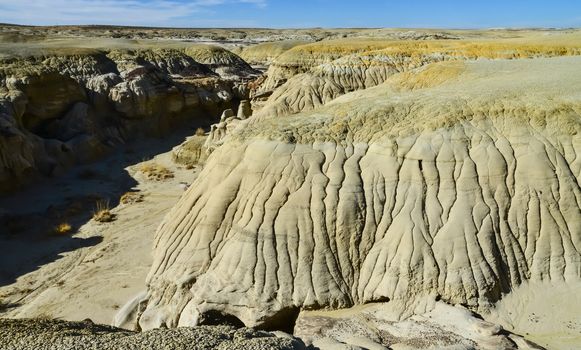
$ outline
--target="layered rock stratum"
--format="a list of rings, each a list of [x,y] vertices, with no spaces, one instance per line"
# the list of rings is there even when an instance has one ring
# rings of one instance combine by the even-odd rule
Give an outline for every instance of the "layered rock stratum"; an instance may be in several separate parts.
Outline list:
[[[530,59],[440,63],[403,76],[397,75],[377,87],[347,94],[313,111],[255,121],[238,130],[210,156],[202,173],[161,225],[157,233],[147,295],[141,298],[136,314],[142,329],[200,324],[210,315],[237,318],[249,327],[276,328],[294,318],[301,309],[333,309],[386,300],[399,307],[401,317],[415,313],[426,298],[462,305],[483,313],[506,294],[524,282],[578,283],[581,277],[580,143],[581,111],[579,58]]]

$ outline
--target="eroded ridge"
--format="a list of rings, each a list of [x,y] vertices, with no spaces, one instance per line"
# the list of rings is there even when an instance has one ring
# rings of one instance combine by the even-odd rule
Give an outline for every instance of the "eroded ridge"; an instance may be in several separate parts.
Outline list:
[[[274,92],[260,112],[258,117],[267,118],[292,114],[311,110],[321,106],[347,93],[376,86],[386,81],[390,77],[398,73],[404,72],[436,62],[453,59],[452,57],[437,54],[418,57],[412,57],[404,55],[394,55],[381,51],[369,53],[350,55],[331,62],[322,64],[305,73],[296,75],[291,78]]]
[[[524,280],[572,282],[581,279],[581,204],[580,175],[581,127],[578,58],[548,60],[483,62],[468,63],[462,81],[398,94],[387,85],[344,96],[324,108],[285,119],[285,124],[276,118],[257,123],[237,134],[212,154],[200,176],[160,226],[156,237],[154,263],[148,279],[148,292],[137,315],[142,328],[203,323],[206,314],[232,315],[248,326],[275,328],[280,318],[287,318],[299,309],[340,308],[368,302],[389,300],[401,304],[404,313],[413,311],[426,296],[483,311]],[[502,78],[489,74],[502,69]]]

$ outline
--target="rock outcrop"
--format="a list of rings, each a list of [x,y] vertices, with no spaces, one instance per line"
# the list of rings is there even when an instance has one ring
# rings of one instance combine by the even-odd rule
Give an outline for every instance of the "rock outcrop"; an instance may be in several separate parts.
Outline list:
[[[237,114],[235,116],[233,111],[230,109],[225,110],[221,115],[220,122],[212,125],[210,131],[209,135],[204,145],[204,151],[207,157],[208,154],[221,145],[228,135],[239,126],[244,121],[251,117],[253,113],[250,101],[246,100],[240,102]]]
[[[266,73],[267,77],[265,81],[256,92],[258,95],[270,93],[283,84],[290,78],[298,74],[304,73],[321,64],[331,62],[346,55],[382,49],[388,45],[386,41],[371,42],[363,40],[332,40],[295,46],[285,51],[274,60]]]
[[[492,350],[503,349],[544,349],[516,334],[508,332],[498,325],[481,319],[461,306],[451,306],[441,302],[431,304],[431,311],[425,313],[421,312],[405,320],[398,319],[390,308],[390,303],[371,304],[356,308],[336,311],[304,311],[297,318],[294,335],[299,337],[306,343],[322,350],[350,349],[354,347],[379,350],[392,349],[440,349],[455,350],[486,349]]]
[[[165,135],[186,122],[208,127],[225,108],[236,108],[241,100],[248,100],[247,82],[259,74],[237,56],[223,49],[201,45],[182,49],[150,49],[99,51],[78,49],[75,53],[59,52],[52,55],[13,57],[0,63],[0,113],[2,132],[0,136],[0,191],[17,188],[18,184],[32,181],[37,175],[54,175],[75,164],[91,161],[111,151],[116,145],[142,135],[151,136]]]
[[[400,306],[401,316],[410,316],[425,297],[482,311],[525,281],[578,281],[581,277],[581,140],[580,59],[573,58],[468,62],[448,78],[435,74],[395,76],[382,85],[343,96],[313,111],[282,118],[265,118],[240,129],[210,156],[203,171],[161,225],[155,239],[154,262],[148,278],[148,295],[141,300],[135,314],[142,329],[200,324],[210,315],[237,319],[247,325],[273,330],[295,318],[301,309],[342,308],[371,302],[388,301]]]
[[[426,65],[430,63],[452,59],[442,54],[417,55],[395,54],[381,50],[372,52],[350,55],[338,59],[331,62],[322,64],[304,73],[293,76],[281,86],[276,89],[259,111],[260,117],[268,118],[297,113],[314,109],[323,105],[342,95],[353,91],[362,90],[379,85],[395,74],[412,70]]]
[[[228,79],[233,79],[237,80],[241,78],[252,79],[257,78],[260,74],[260,72],[254,69],[245,61],[234,53],[217,46],[206,46],[185,51],[197,61],[211,68],[212,70],[223,78]]]

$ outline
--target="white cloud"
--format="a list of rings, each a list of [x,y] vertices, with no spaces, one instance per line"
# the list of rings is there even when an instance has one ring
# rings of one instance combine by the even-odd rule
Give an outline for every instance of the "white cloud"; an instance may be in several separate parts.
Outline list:
[[[266,7],[266,0],[191,0],[187,1],[169,0],[24,0],[0,0],[0,22],[7,23],[42,25],[67,24],[99,24],[122,25],[173,26],[203,26],[207,23],[222,23],[229,26],[234,26],[249,22],[242,22],[220,20],[219,13],[214,13],[213,9],[217,6],[238,3],[244,3],[260,8]]]

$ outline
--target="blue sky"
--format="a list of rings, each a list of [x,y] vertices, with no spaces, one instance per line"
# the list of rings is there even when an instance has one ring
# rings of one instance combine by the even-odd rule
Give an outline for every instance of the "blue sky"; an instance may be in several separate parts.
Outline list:
[[[462,28],[517,27],[581,27],[581,0],[431,0],[384,1],[374,0],[297,0],[293,1],[271,0],[0,0],[0,22],[9,23],[46,25],[61,24],[101,24],[188,27],[270,27],[274,28],[291,27],[417,27]]]

